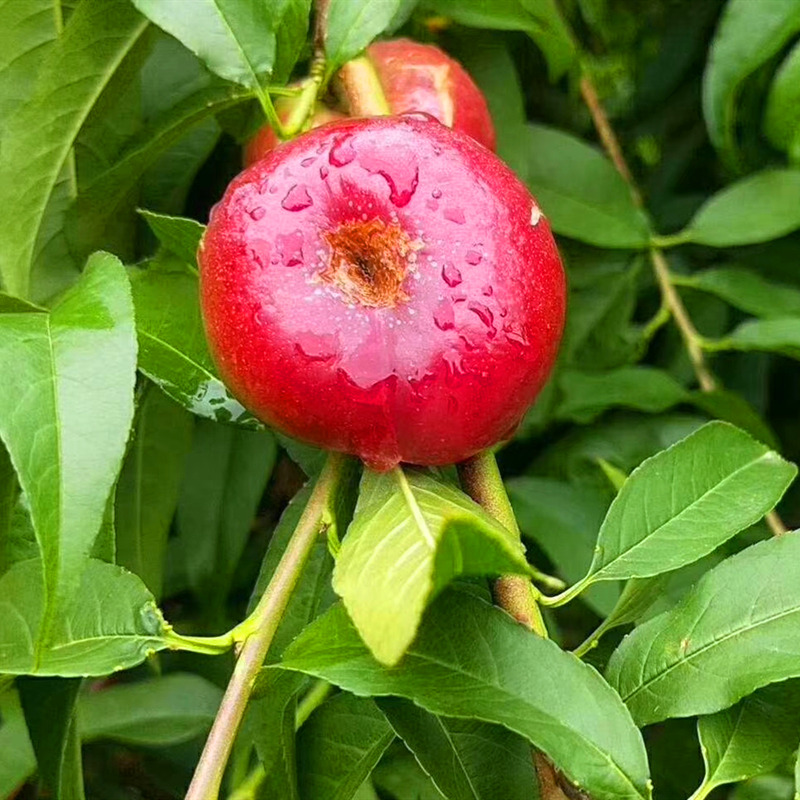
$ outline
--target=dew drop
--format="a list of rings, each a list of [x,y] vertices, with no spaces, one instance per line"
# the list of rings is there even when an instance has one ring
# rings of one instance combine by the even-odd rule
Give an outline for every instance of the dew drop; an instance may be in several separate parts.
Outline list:
[[[329,167],[325,164],[321,165],[319,170],[320,178],[324,180],[328,178],[329,172]]]
[[[460,208],[446,208],[444,211],[444,218],[459,225],[465,223],[465,216],[463,210]]]
[[[431,192],[431,196],[435,199],[440,199],[442,196],[442,190],[440,189],[435,189]]]
[[[298,351],[308,359],[314,361],[328,361],[334,358],[338,352],[338,342],[337,337],[331,334],[325,334],[319,335],[308,332],[299,332],[295,338],[295,344]]]
[[[266,212],[265,207],[257,206],[248,212],[250,217],[255,221],[259,221],[265,216]]]
[[[330,164],[336,167],[342,167],[352,162],[356,156],[356,152],[352,145],[350,135],[346,135],[336,139],[330,150],[328,157]]]
[[[316,157],[312,156],[307,158],[306,158],[301,161],[301,166],[304,167],[308,167],[312,165],[313,165],[316,160]]]
[[[522,348],[527,347],[529,343],[527,339],[521,331],[512,325],[507,324],[503,326],[503,331],[507,339],[510,343]]]
[[[452,330],[455,325],[455,320],[453,306],[448,300],[442,300],[437,307],[433,317],[436,327],[443,331]]]
[[[469,250],[465,255],[465,261],[470,265],[475,266],[479,264],[482,260],[482,254],[475,250]]]
[[[368,173],[380,175],[386,182],[390,191],[389,200],[397,207],[404,207],[409,203],[415,192],[419,181],[419,171],[415,156],[411,152],[401,153],[395,151],[389,158],[381,152],[363,153],[359,158],[359,163]]]
[[[456,287],[461,284],[462,280],[461,272],[458,269],[453,263],[448,261],[444,263],[442,270],[442,278],[449,287]]]
[[[487,284],[483,286],[482,291],[483,296],[487,297],[491,297],[493,294],[493,287],[489,284]]]
[[[291,188],[282,201],[281,206],[286,210],[292,212],[297,212],[310,207],[313,203],[312,199],[304,185],[298,184]]]
[[[472,302],[467,305],[469,310],[475,314],[485,326],[489,329],[492,335],[497,332],[494,326],[494,316],[491,310],[486,306],[481,303]]]
[[[304,256],[302,247],[303,243],[303,233],[299,229],[287,234],[280,234],[276,236],[276,243],[278,252],[283,265],[289,267],[300,266],[304,261]]]

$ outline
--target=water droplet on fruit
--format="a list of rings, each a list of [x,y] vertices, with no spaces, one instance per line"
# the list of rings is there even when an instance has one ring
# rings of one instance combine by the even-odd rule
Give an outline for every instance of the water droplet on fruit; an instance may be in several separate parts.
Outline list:
[[[436,327],[443,331],[452,330],[455,324],[454,310],[452,304],[447,300],[442,300],[437,307],[433,317]]]
[[[336,357],[338,350],[338,341],[335,335],[329,334],[322,334],[320,335],[309,332],[299,332],[295,337],[295,344],[300,353],[310,360],[315,361],[328,361]]]
[[[481,303],[472,302],[467,305],[469,310],[477,316],[480,320],[489,330],[491,335],[495,335],[496,331],[494,325],[494,316],[492,312],[488,307]]]
[[[444,212],[444,218],[459,225],[465,223],[465,216],[463,210],[459,208],[447,208]]]
[[[320,168],[319,170],[320,178],[324,180],[328,177],[329,173],[329,169],[328,166],[323,164]]]
[[[458,269],[453,263],[448,261],[444,263],[442,271],[442,278],[449,287],[456,287],[461,284],[462,280],[461,272]]]
[[[410,152],[404,160],[396,151],[388,157],[382,153],[376,152],[374,153],[363,153],[359,159],[359,163],[368,173],[380,175],[386,182],[390,191],[389,199],[397,207],[403,207],[407,205],[415,193],[419,179],[419,172],[415,157]]]
[[[431,195],[434,199],[438,199],[442,197],[442,190],[440,189],[436,189],[432,190]]]
[[[310,207],[313,203],[312,199],[304,185],[299,184],[292,187],[284,198],[281,204],[284,209],[293,212],[297,212]]]
[[[482,257],[481,253],[475,250],[469,250],[465,255],[465,260],[469,265],[474,266],[478,265],[481,261]]]
[[[509,343],[521,348],[528,347],[529,343],[523,332],[518,329],[514,326],[507,324],[503,326],[503,331]]]
[[[483,286],[482,290],[482,294],[487,297],[491,297],[493,294],[493,287],[489,284],[487,284]]]
[[[257,221],[261,219],[265,216],[266,212],[265,208],[259,206],[254,208],[248,212],[250,217],[255,221]]]
[[[330,150],[328,158],[331,165],[338,167],[342,167],[352,162],[356,156],[356,152],[352,145],[350,135],[346,135],[336,139]]]
[[[314,164],[316,160],[316,157],[312,156],[304,159],[301,162],[301,166],[306,167],[308,167]]]
[[[284,266],[291,267],[303,264],[304,258],[302,247],[303,243],[303,232],[298,229],[288,234],[278,234],[275,239],[279,255]]]

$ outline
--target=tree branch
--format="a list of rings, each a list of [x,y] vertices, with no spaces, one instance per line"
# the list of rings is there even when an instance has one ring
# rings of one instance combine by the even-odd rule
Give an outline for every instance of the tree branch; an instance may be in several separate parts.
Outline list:
[[[294,532],[269,584],[253,613],[238,629],[247,632],[241,651],[186,796],[186,800],[217,800],[225,770],[257,676],[290,598],[313,547],[318,538],[332,523],[329,510],[331,499],[339,488],[344,472],[345,456],[333,453],[328,458]]]

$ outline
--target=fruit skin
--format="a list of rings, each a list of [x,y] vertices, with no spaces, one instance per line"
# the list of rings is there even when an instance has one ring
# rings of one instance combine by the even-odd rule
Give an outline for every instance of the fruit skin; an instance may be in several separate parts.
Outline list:
[[[485,97],[461,64],[434,45],[417,43],[407,38],[373,43],[367,48],[367,54],[378,74],[390,111],[395,114],[419,111],[429,114],[444,124],[470,136],[492,151],[496,150],[496,135]]]
[[[242,403],[269,424],[311,444],[360,456],[374,470],[388,470],[401,461],[433,466],[459,462],[509,436],[551,372],[564,322],[566,283],[550,228],[528,191],[498,158],[467,136],[422,115],[348,120],[320,127],[279,148],[236,178],[214,210],[198,254],[201,271],[201,301],[211,353],[225,381]]]
[[[247,142],[243,155],[243,165],[247,167],[267,156],[272,150],[280,144],[280,140],[269,125],[265,125]],[[317,103],[310,121],[310,127],[314,128],[333,121],[345,118],[343,114],[327,107],[321,103]],[[282,97],[275,102],[275,109],[282,123],[287,123],[295,104],[296,100]]]
[[[494,152],[496,148],[496,138],[493,124],[485,98],[470,76],[458,62],[434,45],[418,43],[408,39],[372,43],[367,49],[366,54],[376,72],[383,89],[388,110],[393,114],[420,112],[429,114],[448,126],[467,134]],[[264,157],[281,142],[268,124],[262,128],[247,144],[244,153],[244,166],[249,166]],[[346,116],[318,102],[310,123],[311,129]],[[296,101],[289,98],[280,98],[276,103],[276,110],[282,122],[286,122]]]

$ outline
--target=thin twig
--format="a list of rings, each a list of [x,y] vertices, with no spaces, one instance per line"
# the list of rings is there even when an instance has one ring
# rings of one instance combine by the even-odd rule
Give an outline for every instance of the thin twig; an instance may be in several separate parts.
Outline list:
[[[702,392],[713,392],[720,386],[708,366],[702,344],[702,338],[694,326],[683,302],[671,279],[668,263],[661,248],[654,241],[650,251],[650,258],[663,300],[671,315],[682,337]],[[627,185],[637,206],[643,208],[642,195],[624,157],[616,135],[589,76],[584,73],[581,77],[579,85],[582,97],[591,115],[599,136],[613,164]],[[781,535],[788,530],[776,511],[771,511],[766,516],[765,521],[774,535]]]
[[[244,641],[240,654],[186,796],[186,800],[217,800],[225,770],[257,676],[290,598],[315,543],[331,521],[327,519],[330,500],[341,482],[345,457],[338,454],[330,454],[288,545],[267,588],[246,624],[249,634]]]

